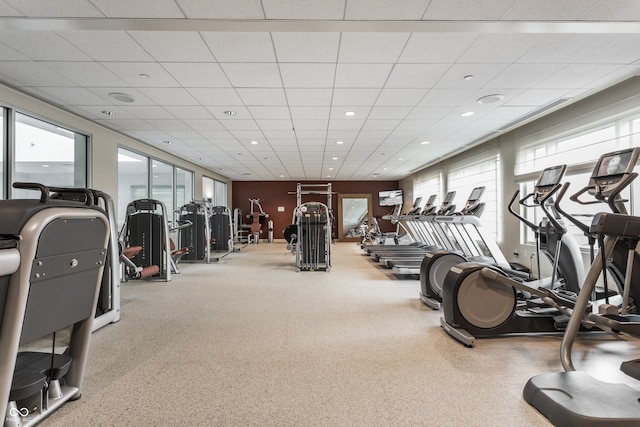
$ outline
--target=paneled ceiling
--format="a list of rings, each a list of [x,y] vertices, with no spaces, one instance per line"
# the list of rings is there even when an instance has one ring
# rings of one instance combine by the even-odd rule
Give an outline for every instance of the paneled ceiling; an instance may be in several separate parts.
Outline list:
[[[631,0],[211,0],[0,0],[0,81],[234,180],[398,180],[429,164],[606,87],[638,72],[640,61],[640,1]]]

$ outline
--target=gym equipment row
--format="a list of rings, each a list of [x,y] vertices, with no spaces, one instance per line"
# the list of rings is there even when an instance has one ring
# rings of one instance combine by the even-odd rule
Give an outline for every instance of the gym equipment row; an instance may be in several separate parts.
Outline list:
[[[103,210],[94,204],[94,193],[86,189],[83,202],[53,197],[50,193],[65,190],[32,183],[15,183],[14,187],[40,191],[40,199],[0,200],[0,336],[0,413],[5,415],[5,426],[31,426],[38,423],[66,402],[80,397],[98,298],[110,240],[110,223]],[[52,335],[52,352],[19,351],[19,347]],[[69,347],[62,353],[55,351],[55,333],[70,328]],[[72,189],[75,194],[84,190]]]
[[[230,210],[224,206],[213,206],[209,200],[191,201],[183,206],[177,211],[180,222],[189,222],[192,226],[180,228],[179,239],[180,246],[187,248],[187,252],[180,260],[193,262],[198,261],[210,262],[218,261],[235,251],[233,225]]]
[[[601,156],[592,174],[588,185],[573,195],[571,199],[581,204],[606,203],[611,211],[599,213],[594,216],[588,229],[598,242],[599,254],[595,256],[579,294],[563,337],[559,355],[565,372],[545,374],[533,377],[527,383],[523,392],[525,400],[533,406],[557,426],[640,426],[640,391],[628,385],[612,383],[599,380],[584,372],[577,371],[572,358],[572,349],[579,330],[586,325],[604,330],[640,337],[640,316],[638,312],[638,254],[635,248],[640,240],[640,217],[628,215],[620,194],[638,176],[633,171],[637,161],[639,148],[614,152]],[[617,259],[616,251],[628,254],[623,264],[613,266],[617,271],[624,266],[623,289],[618,289],[623,299],[619,305],[611,304],[607,300],[595,310],[588,309],[600,277],[604,284],[606,293],[608,266]],[[640,379],[640,359],[622,363],[620,370],[636,379]],[[591,196],[591,200],[584,200],[585,193]]]

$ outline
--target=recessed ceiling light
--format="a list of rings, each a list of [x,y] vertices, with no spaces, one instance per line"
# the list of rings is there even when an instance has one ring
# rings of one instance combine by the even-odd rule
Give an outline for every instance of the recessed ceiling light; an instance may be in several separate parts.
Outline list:
[[[389,169],[386,167],[382,169],[385,170],[385,171]]]
[[[430,143],[430,141],[423,141],[419,144],[424,145],[426,145]]]
[[[102,114],[110,116],[114,115],[114,112],[108,110],[104,110],[100,112],[102,113]]]
[[[349,116],[350,117],[355,115],[356,113],[353,111],[348,111],[344,113],[345,116]]]
[[[468,117],[474,115],[474,112],[468,111],[470,112],[465,112],[460,115],[463,117]]]
[[[247,176],[251,176],[252,174],[253,173],[246,172],[244,173],[242,173],[242,175]]]
[[[331,175],[326,175],[326,178],[331,178]]]
[[[253,145],[258,145],[259,143],[260,142],[254,140],[250,142],[252,146]]]
[[[479,104],[490,104],[498,102],[504,99],[504,95],[500,94],[490,94],[492,95],[487,95],[478,99],[477,102]]]
[[[397,160],[401,161],[402,160],[404,159],[401,157],[400,156]]]
[[[170,144],[173,142],[169,140],[164,140],[163,143],[166,144]]]
[[[265,160],[271,160],[271,158],[267,156],[267,157],[262,158]]]
[[[140,76],[139,77],[142,79],[146,79],[150,78],[150,75],[142,73],[138,75]]]
[[[203,160],[203,157],[198,157],[195,159],[199,160]]]
[[[338,160],[338,157],[332,157],[332,160]]]
[[[465,80],[470,80],[474,79],[474,76],[472,75],[467,75],[462,78]]]
[[[108,94],[111,98],[116,100],[120,102],[130,103],[134,102],[134,98],[132,96],[125,93],[115,92],[113,92]]]
[[[280,175],[280,178],[284,178],[286,176],[284,175]]]
[[[51,166],[47,164],[42,164],[42,167],[44,168],[48,168]]]
[[[377,173],[373,173],[372,176],[375,177],[379,176],[381,174]]]
[[[341,145],[345,143],[342,141],[336,141],[336,144]]]
[[[331,167],[327,169],[331,171],[335,169]]]
[[[229,110],[225,111],[224,110],[224,114],[230,116],[236,116],[237,114],[237,112]]]

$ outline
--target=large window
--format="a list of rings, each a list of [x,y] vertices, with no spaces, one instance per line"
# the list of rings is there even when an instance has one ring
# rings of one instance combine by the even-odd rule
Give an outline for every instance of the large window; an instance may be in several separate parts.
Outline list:
[[[437,172],[426,173],[415,178],[413,184],[413,191],[414,199],[418,197],[422,197],[422,203],[425,204],[430,196],[434,194],[438,195],[440,199],[436,199],[436,203],[438,204],[442,202],[441,176],[440,171],[435,171]]]
[[[173,212],[193,199],[193,172],[182,169],[170,164],[134,152],[123,148],[118,148],[118,220],[119,228],[124,222],[127,204],[136,199],[151,198],[164,202],[167,212],[169,221],[173,220]]]
[[[38,182],[49,186],[82,187],[87,187],[87,136],[72,131],[64,128],[17,112],[15,118],[15,130],[14,163],[12,181]],[[27,190],[14,190],[12,193],[14,198],[35,198],[40,196],[34,192]]]
[[[5,109],[0,106],[0,199],[5,198],[4,190],[4,186],[5,166],[4,159],[5,147],[7,146],[6,141],[7,131],[5,117]]]
[[[538,141],[524,146],[517,151],[515,167],[516,179],[520,183],[521,197],[533,191],[533,187],[538,174],[545,168],[565,164],[569,167],[563,182],[569,182],[569,187],[560,204],[561,208],[585,223],[590,223],[590,216],[600,211],[608,211],[608,207],[603,204],[584,205],[570,200],[571,196],[587,185],[595,163],[603,153],[640,145],[640,118],[626,118],[601,125],[570,135]],[[633,186],[622,193],[622,197],[628,200],[627,207],[630,213],[637,212],[640,197],[635,196]],[[588,240],[579,229],[566,220],[567,229],[576,239],[580,245],[586,249]],[[523,209],[521,213],[537,225],[544,215],[540,209]],[[521,234],[521,243],[535,244],[533,231],[523,226]],[[580,200],[589,201],[589,194],[583,194]]]
[[[485,203],[485,208],[481,218],[484,236],[495,241],[499,241],[499,227],[504,209],[503,202],[497,190],[500,182],[499,169],[500,158],[495,148],[461,160],[451,165],[447,177],[447,191],[456,191],[454,202],[458,211],[463,208],[467,199],[475,187],[486,186],[481,201]]]
[[[174,218],[171,213],[174,209],[174,203],[173,166],[163,162],[153,159],[151,162],[152,169],[151,180],[152,184],[151,191],[151,198],[163,202],[167,210],[168,218]]]
[[[202,182],[202,198],[205,199],[211,200],[214,206],[227,206],[227,186],[225,182],[220,181],[204,176],[203,175]]]

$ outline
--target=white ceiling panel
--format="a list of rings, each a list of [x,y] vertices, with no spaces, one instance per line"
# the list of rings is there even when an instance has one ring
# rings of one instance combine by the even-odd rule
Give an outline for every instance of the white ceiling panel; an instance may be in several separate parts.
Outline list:
[[[131,31],[131,35],[157,62],[212,62],[214,59],[210,51],[198,33],[193,32],[179,31],[166,32],[160,31]],[[190,47],[185,50],[185,46]]]
[[[287,97],[283,88],[238,88],[237,92],[246,106],[287,106]]]
[[[485,87],[492,88],[520,88],[524,89],[537,86],[539,82],[550,76],[560,70],[564,66],[559,64],[522,64],[518,63],[511,65],[489,82]]]
[[[401,2],[390,2],[386,0],[348,0],[346,6],[345,19],[350,20],[420,20],[424,14],[430,2],[429,0],[404,0]]]
[[[336,64],[318,64],[286,63],[280,65],[280,70],[282,77],[282,82],[286,88],[330,88],[334,86],[334,80]]]
[[[342,88],[370,88],[381,87],[387,79],[392,68],[391,64],[338,64],[336,69],[335,86]]]
[[[403,63],[451,63],[456,61],[469,47],[477,38],[479,34],[467,33],[413,33],[400,57],[398,62]]]
[[[282,83],[277,65],[269,63],[225,63],[221,65],[232,84],[237,87],[281,87]]]
[[[386,88],[432,88],[451,67],[447,64],[397,64],[393,69],[386,84]]]
[[[353,33],[343,33],[340,44],[340,51],[338,59],[340,63],[396,63],[409,38],[410,33],[381,33],[355,32]]]
[[[271,39],[270,34],[265,32],[258,33],[248,32],[201,32],[202,37],[213,53],[218,62],[275,62],[275,55]]]
[[[271,106],[249,106],[248,109],[254,119],[259,120],[285,120],[290,118],[289,110],[287,107]]]
[[[123,18],[129,17],[134,18],[183,18],[184,15],[174,0],[138,0],[134,1],[124,0],[92,0],[92,2],[105,16]]]
[[[72,31],[70,32],[60,32],[59,35],[82,51],[89,57],[97,61],[152,61],[151,57],[130,35],[123,31],[107,31],[103,32],[87,31]]]
[[[572,64],[564,67],[533,86],[543,88],[565,88],[570,85],[582,87],[590,87],[590,83],[599,77],[603,77],[616,71],[619,67],[618,65],[600,64]]]
[[[330,120],[330,127],[333,131],[354,130],[360,130],[365,122],[364,120]]]
[[[509,101],[505,101],[504,105],[521,106],[541,106],[566,95],[569,91],[569,89],[564,89],[560,88],[558,89],[531,89],[525,90],[511,98]]]
[[[481,63],[473,64],[460,64],[456,63],[451,66],[441,78],[434,87],[442,89],[457,89],[480,88],[484,86],[507,68],[510,64],[485,64]],[[470,78],[465,79],[466,76],[470,76]]]
[[[262,3],[266,19],[277,19],[281,20],[296,19],[319,19],[321,20],[334,19],[338,20],[343,19],[346,0],[326,0],[319,2],[316,0],[262,0]]]
[[[398,106],[394,107],[382,106],[377,106],[371,109],[368,119],[404,119],[412,111],[412,107],[408,106],[402,107]]]
[[[16,86],[50,86],[61,87],[65,86],[70,87],[74,86],[74,83],[62,75],[58,74],[47,68],[43,67],[25,67],[25,62],[19,61],[8,61],[6,62],[0,62],[0,73],[6,76],[4,80]]]
[[[340,39],[340,33],[318,33],[314,32],[294,33],[285,33],[273,32],[272,36],[278,62],[291,62],[295,63],[318,62],[323,62],[332,63],[336,61]]]
[[[288,118],[284,120],[256,120],[257,124],[263,131],[282,131],[284,130],[293,132],[293,125],[291,120]]]
[[[586,11],[585,19],[597,21],[601,20],[614,21],[640,21],[640,4],[635,0],[618,0],[614,2],[608,1],[601,1],[595,6]]]
[[[119,109],[134,117],[141,119],[175,119],[174,116],[162,107],[158,106],[133,106],[123,105]]]
[[[153,62],[102,62],[101,64],[108,70],[128,84],[134,87],[176,87],[180,85],[160,64]]]
[[[380,89],[360,89],[336,88],[333,92],[333,97],[332,104],[336,106],[373,106],[380,92]]]
[[[80,86],[106,87],[115,86],[124,86],[125,82],[98,63],[94,62],[47,62],[46,67],[59,75],[66,76],[75,83]]]
[[[53,31],[31,31],[9,30],[2,30],[0,33],[0,40],[7,45],[12,46],[19,47],[19,51],[31,59],[41,61],[88,61],[92,59],[87,55],[57,34]]]
[[[188,90],[181,88],[141,88],[140,92],[159,105],[172,105],[195,106],[200,104],[191,94]]]
[[[41,87],[38,89],[44,93],[50,94],[63,102],[63,105],[80,105],[85,106],[89,105],[104,106],[108,100],[98,95],[94,92],[85,88],[75,87],[65,88],[67,87]]]
[[[190,117],[188,119],[183,120],[187,123],[192,122],[203,124],[202,122],[207,122],[212,121],[213,117],[207,109],[203,107],[199,106],[188,106],[170,105],[166,105],[163,107],[177,118]]]
[[[478,64],[485,63],[510,63],[515,62],[547,37],[545,34],[499,34],[481,34],[462,54],[456,62],[461,63]]]
[[[4,0],[4,3],[8,4],[16,11],[23,15],[31,17],[101,17],[104,15],[88,0],[78,0],[71,2],[67,0],[52,0],[44,2],[37,0]],[[9,16],[4,14],[5,10],[3,9],[3,16]]]
[[[380,93],[375,105],[378,106],[398,106],[417,105],[429,90],[425,89],[401,89],[385,88]]]
[[[286,99],[289,106],[326,106],[331,105],[333,91],[330,89],[286,89]]]
[[[430,0],[428,9],[424,15],[424,20],[476,20],[480,21],[493,20],[498,20],[508,11],[517,0],[493,0],[480,2],[473,0]]]
[[[326,131],[328,126],[328,119],[320,120],[293,119],[293,124],[296,132],[301,131]]]
[[[279,140],[288,138],[293,140],[296,136],[296,134],[290,127],[289,129],[275,130],[266,130],[261,128],[262,131],[265,137],[270,141],[272,137]]]
[[[260,0],[176,0],[181,9],[188,18],[234,19],[262,19],[265,17],[262,9]]]
[[[232,119],[230,120],[219,119],[220,123],[224,126],[224,128],[230,131],[239,130],[253,130],[260,131],[255,121],[253,120]]]
[[[189,93],[201,104],[207,106],[211,106],[234,107],[232,110],[240,113],[239,109],[235,107],[244,105],[241,99],[233,88],[195,88],[193,89],[189,89]]]
[[[218,64],[212,63],[163,63],[162,66],[173,76],[180,86],[187,87],[230,87],[231,85],[229,81]]]
[[[587,15],[587,11],[597,4],[601,0],[581,0],[578,6],[575,1],[569,0],[518,0],[501,18],[505,20],[551,20],[555,21],[574,20],[581,20],[585,19]]]

